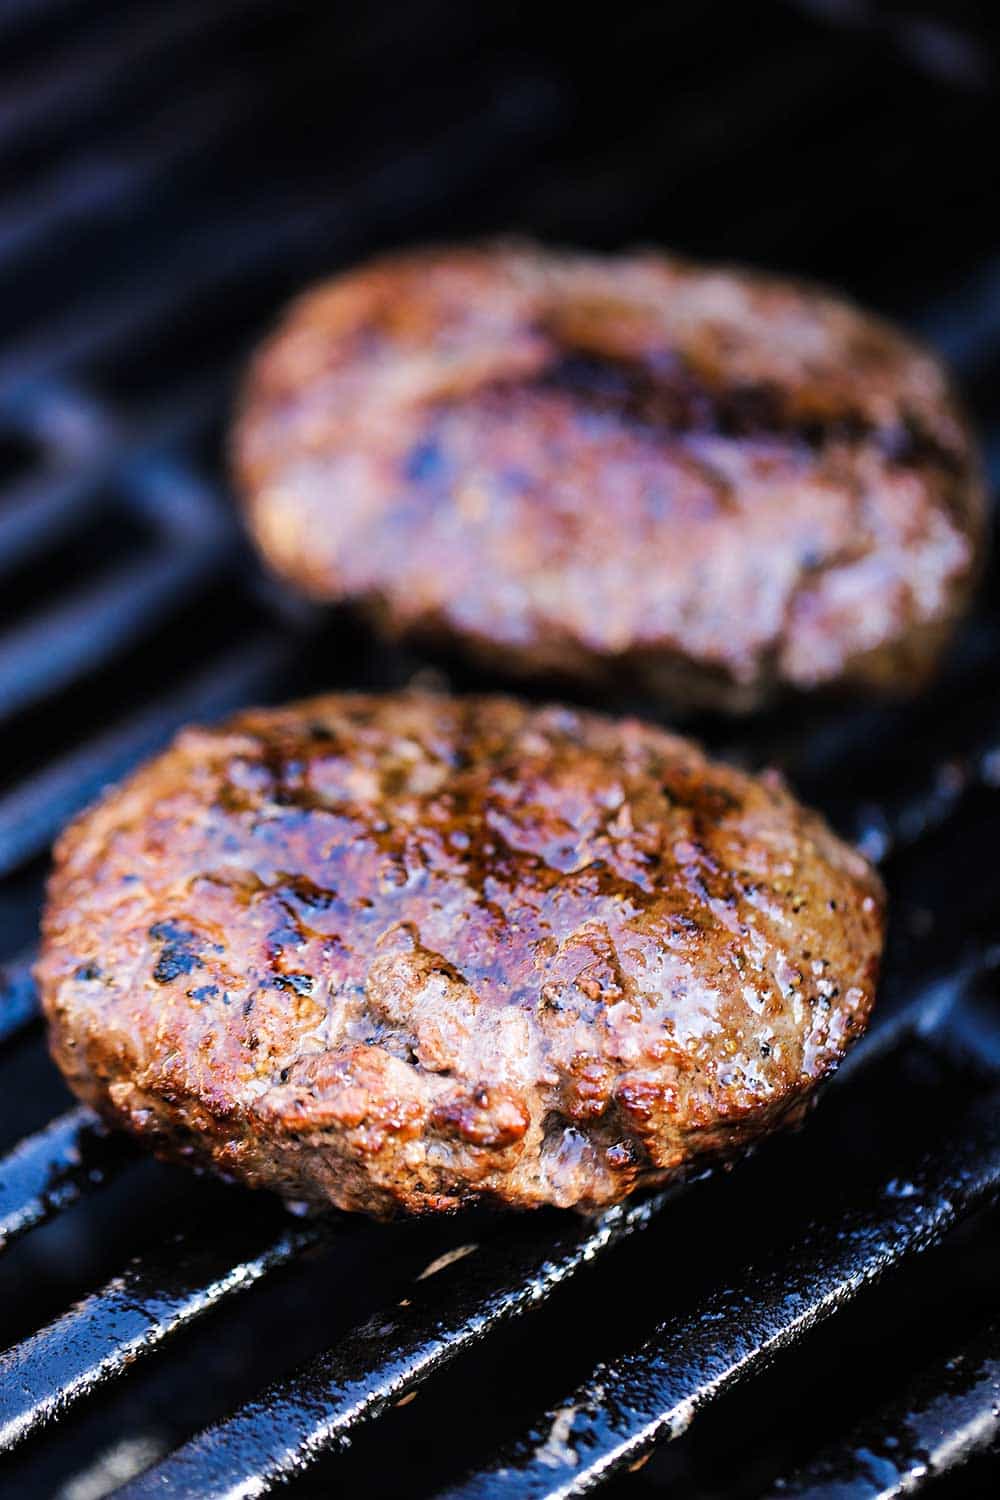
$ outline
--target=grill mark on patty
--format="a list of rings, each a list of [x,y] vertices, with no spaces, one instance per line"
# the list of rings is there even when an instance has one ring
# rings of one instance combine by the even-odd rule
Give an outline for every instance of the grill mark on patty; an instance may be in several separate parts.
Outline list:
[[[466,394],[459,403],[447,397],[428,403],[426,429],[402,459],[402,475],[408,486],[420,492],[446,495],[460,477],[439,428],[439,418],[469,410],[552,396],[566,398],[582,415],[614,421],[639,436],[682,444],[688,439],[712,438],[753,443],[783,443],[806,459],[817,460],[832,447],[856,450],[869,443],[889,465],[899,468],[931,467],[956,480],[964,473],[963,457],[932,433],[915,412],[905,412],[896,424],[879,423],[847,404],[837,413],[807,418],[793,409],[789,392],[774,382],[712,385],[692,372],[679,354],[669,351],[645,362],[566,351],[560,352],[542,373],[530,380],[485,380],[474,394]],[[685,456],[704,470],[707,479],[725,499],[733,487],[703,456],[690,452]],[[506,477],[517,487],[520,476],[514,472]]]
[[[790,408],[790,392],[776,383],[710,384],[692,372],[680,353],[666,349],[644,362],[568,350],[562,353],[538,379],[515,389],[561,394],[594,415],[619,420],[623,426],[656,439],[684,443],[685,439],[714,438],[752,443],[782,442],[817,463],[831,447],[856,452],[869,443],[888,465],[901,469],[933,469],[950,481],[940,487],[940,498],[952,523],[963,527],[965,508],[961,484],[967,466],[962,454],[940,440],[914,412],[904,410],[898,423],[878,423],[849,405],[833,416],[805,419]],[[736,505],[731,482],[703,456],[691,451],[685,456],[699,468],[725,508]],[[806,567],[803,574],[825,571],[865,552],[861,545],[854,551],[829,557],[817,567]]]
[[[899,424],[887,425],[874,422],[857,410],[846,406],[836,416],[806,420],[791,411],[787,392],[776,384],[725,384],[713,387],[693,374],[679,355],[669,350],[647,362],[586,355],[570,351],[557,358],[533,385],[539,390],[563,394],[586,409],[659,434],[680,438],[694,436],[753,440],[785,439],[816,454],[833,442],[854,446],[871,441],[889,462],[905,467],[932,463],[953,474],[961,472],[960,458],[936,438],[913,413],[906,413]]]
[[[158,984],[165,985],[177,978],[204,966],[200,951],[205,942],[192,930],[173,920],[166,920],[153,924],[149,929],[149,936],[153,941],[162,945],[153,972],[153,978]]]
[[[203,775],[192,776],[190,744],[167,752],[118,796],[119,829],[111,836],[108,803],[75,826],[59,853],[38,980],[58,1056],[82,1098],[164,1150],[300,1198],[371,1210],[453,1208],[467,1198],[597,1207],[764,1134],[841,1055],[870,1008],[882,928],[878,881],[777,788],[703,761],[696,750],[651,728],[501,701],[398,698],[330,701],[247,715],[200,740]],[[357,796],[337,818],[272,802],[283,777],[307,791],[311,767],[324,764],[323,737],[302,737],[300,723],[328,718]],[[435,879],[382,889],[384,853],[364,832],[377,819],[415,854],[423,837],[432,852],[459,833],[457,860],[441,863]],[[484,803],[492,798],[519,819],[519,843],[554,849],[575,825],[596,857],[577,871],[549,867],[531,848],[511,850],[484,825]],[[468,760],[454,805],[421,772],[416,746],[428,760]],[[119,871],[149,870],[141,915],[119,903]],[[193,963],[170,994],[145,981],[166,948],[170,962]],[[260,809],[220,810],[215,790],[228,774]],[[105,984],[71,978],[98,950]],[[824,1003],[810,1007],[816,954],[823,954]],[[253,742],[270,749],[268,773],[258,774]],[[628,873],[655,857],[641,892]],[[412,784],[384,772],[412,762]],[[170,809],[177,837],[164,837],[164,806]],[[738,928],[744,919],[757,927],[752,944]]]
[[[458,401],[446,396],[427,402],[421,436],[400,458],[400,476],[411,498],[421,505],[448,506],[468,475],[468,463],[456,455],[448,428],[465,414],[479,420],[515,418],[523,408],[530,428],[534,422],[533,409],[548,399],[568,402],[575,423],[596,422],[655,447],[673,448],[676,459],[700,474],[720,511],[740,511],[740,488],[702,445],[713,441],[759,448],[792,468],[852,464],[867,448],[896,470],[923,470],[937,476],[940,501],[953,524],[964,527],[963,455],[938,438],[915,412],[904,411],[897,423],[878,423],[853,406],[808,417],[794,409],[794,393],[775,382],[712,384],[695,374],[676,351],[665,351],[645,361],[595,355],[562,348],[542,372],[528,380],[487,377],[475,392],[468,392]],[[532,489],[532,473],[515,466],[498,471],[496,479],[510,494]],[[803,579],[862,555],[867,546],[860,544],[850,552],[803,564]],[[859,539],[866,531],[860,513],[856,517]],[[865,488],[854,486],[859,505]],[[402,495],[398,502],[403,514],[407,507]],[[839,479],[850,484],[849,471]]]
[[[522,246],[485,245],[407,254],[346,274],[300,303],[255,361],[234,440],[237,474],[260,545],[275,567],[316,598],[357,603],[391,634],[452,646],[525,675],[553,674],[603,683],[623,678],[679,703],[745,710],[784,686],[810,691],[845,679],[882,691],[916,686],[941,651],[972,584],[984,498],[971,436],[939,363],[890,326],[818,288],[730,267],[703,268],[664,256],[585,257]]]

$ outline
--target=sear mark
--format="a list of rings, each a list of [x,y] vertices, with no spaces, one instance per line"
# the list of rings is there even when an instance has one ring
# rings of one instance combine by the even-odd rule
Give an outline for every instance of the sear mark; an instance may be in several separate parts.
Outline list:
[[[154,941],[162,944],[161,951],[153,971],[153,979],[161,985],[169,983],[181,975],[189,974],[196,968],[204,967],[196,946],[201,941],[192,930],[172,920],[166,920],[152,925],[149,929],[149,935]]]

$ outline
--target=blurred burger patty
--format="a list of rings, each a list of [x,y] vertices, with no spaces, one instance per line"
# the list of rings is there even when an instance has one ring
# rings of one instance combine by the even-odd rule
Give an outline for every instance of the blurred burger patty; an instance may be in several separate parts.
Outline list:
[[[253,534],[275,570],[317,599],[364,604],[390,634],[437,639],[514,672],[638,683],[679,703],[751,708],[781,685],[808,689],[840,681],[892,689],[913,687],[932,669],[970,592],[983,532],[984,495],[970,438],[938,363],[879,320],[811,287],[747,271],[706,269],[654,254],[602,258],[500,246],[417,252],[389,258],[339,277],[302,296],[253,362],[233,440],[235,471]]]

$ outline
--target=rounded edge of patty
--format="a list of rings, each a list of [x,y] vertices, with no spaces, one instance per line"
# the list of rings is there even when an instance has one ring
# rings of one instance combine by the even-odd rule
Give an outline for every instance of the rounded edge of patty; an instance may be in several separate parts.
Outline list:
[[[37,975],[54,1057],[79,1098],[162,1154],[295,1199],[373,1213],[446,1211],[470,1202],[594,1210],[742,1151],[780,1123],[799,1119],[815,1087],[863,1030],[875,995],[885,904],[878,876],[772,775],[757,778],[708,760],[696,746],[653,727],[559,707],[533,708],[510,700],[398,695],[324,697],[282,709],[245,712],[218,729],[192,729],[70,825],[57,844]]]
[[[251,363],[232,437],[233,468],[253,537],[275,571],[316,600],[361,605],[386,634],[454,647],[503,670],[608,683],[627,680],[679,704],[745,711],[787,688],[803,690],[846,684],[884,691],[914,689],[930,675],[971,595],[985,542],[985,492],[975,445],[941,363],[886,323],[821,289],[752,270],[706,267],[654,253],[597,257],[508,243],[404,252],[338,275],[298,297]]]

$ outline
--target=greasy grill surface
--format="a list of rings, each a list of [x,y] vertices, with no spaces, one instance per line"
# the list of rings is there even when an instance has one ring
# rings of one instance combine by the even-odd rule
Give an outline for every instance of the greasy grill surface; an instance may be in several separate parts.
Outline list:
[[[13,2],[0,9],[0,269],[7,289],[0,371],[0,710],[6,730],[0,779],[1,1250],[0,1492],[14,1494],[258,1494],[289,1478],[300,1493],[551,1495],[581,1492],[602,1480],[632,1495],[899,1494],[951,1470],[950,1494],[982,1495],[995,1489],[995,1273],[1000,1175],[995,849],[1000,826],[1000,624],[993,574],[939,684],[910,704],[775,711],[745,726],[697,725],[715,749],[755,766],[770,760],[881,864],[893,901],[893,929],[877,1022],[803,1135],[772,1143],[737,1172],[591,1223],[551,1216],[379,1227],[291,1218],[275,1204],[150,1163],[73,1107],[45,1056],[28,976],[47,844],[66,818],[188,720],[312,688],[397,684],[423,664],[292,601],[255,573],[234,520],[221,461],[221,429],[236,364],[284,298],[308,278],[398,242],[513,229],[599,246],[658,239],[686,253],[748,260],[839,282],[953,358],[996,474],[1000,271],[985,256],[983,146],[996,132],[995,65],[970,6],[910,14],[856,7],[626,7],[614,29],[578,18],[570,31],[494,7],[352,8],[226,0],[212,7]],[[449,667],[460,688],[502,685]],[[650,1441],[674,1435],[641,1469]]]

